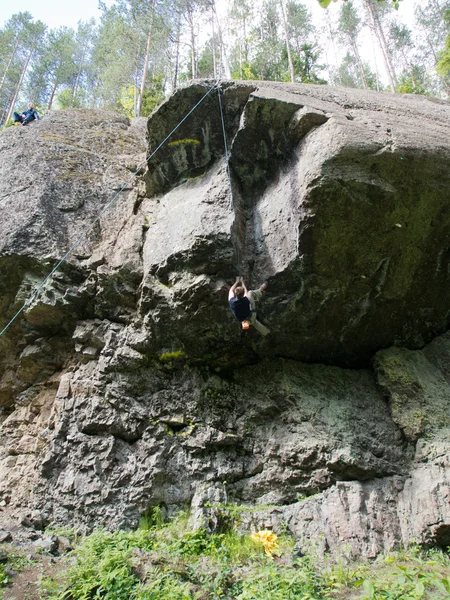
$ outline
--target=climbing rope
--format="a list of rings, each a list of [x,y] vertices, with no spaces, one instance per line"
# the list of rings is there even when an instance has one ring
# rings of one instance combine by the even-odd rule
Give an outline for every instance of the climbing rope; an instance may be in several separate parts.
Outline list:
[[[214,89],[220,85],[220,82],[216,82],[183,118],[150,155],[137,169],[131,177],[104,207],[100,213],[76,241],[64,255],[48,275],[44,279],[38,287],[25,302],[24,304],[7,324],[0,333],[0,338],[18,317],[34,299],[43,288],[47,282],[72,253],[81,243],[87,235],[101,218],[111,207],[120,194],[125,190],[151,159],[160,149],[174,133],[197,108]]]
[[[227,141],[226,136],[225,123],[224,119],[223,108],[221,98],[221,93],[220,86],[218,86],[218,96],[223,135],[225,151],[226,168],[228,179],[232,206],[234,204],[233,199],[233,193],[231,175],[229,163],[229,154]],[[239,270],[241,260],[239,248],[237,241],[235,247],[236,248],[237,266]]]
[[[218,95],[220,111],[222,127],[224,141],[225,153],[226,167],[229,184],[230,189],[231,199],[233,202],[233,197],[231,177],[229,165],[229,158],[228,147],[226,137],[225,125],[221,97],[220,85],[218,88]]]

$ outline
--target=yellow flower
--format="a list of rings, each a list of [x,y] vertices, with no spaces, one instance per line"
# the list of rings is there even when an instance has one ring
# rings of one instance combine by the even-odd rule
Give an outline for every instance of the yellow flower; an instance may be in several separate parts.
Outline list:
[[[273,560],[273,555],[280,556],[280,552],[278,546],[278,538],[276,534],[269,530],[263,530],[256,533],[252,534],[251,538],[255,543],[264,545],[263,546],[266,554]]]

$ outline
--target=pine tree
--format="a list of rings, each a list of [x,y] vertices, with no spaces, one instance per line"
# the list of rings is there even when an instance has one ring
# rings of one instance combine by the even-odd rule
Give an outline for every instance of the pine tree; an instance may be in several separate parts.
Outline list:
[[[358,48],[358,37],[361,31],[362,23],[357,11],[352,1],[351,0],[342,5],[340,12],[339,21],[340,43],[345,46],[349,47],[353,55],[359,70],[359,80],[361,80],[364,88],[367,89],[369,86],[366,78],[364,66]],[[350,64],[347,59],[347,64]],[[353,87],[360,87],[358,86],[350,86]]]

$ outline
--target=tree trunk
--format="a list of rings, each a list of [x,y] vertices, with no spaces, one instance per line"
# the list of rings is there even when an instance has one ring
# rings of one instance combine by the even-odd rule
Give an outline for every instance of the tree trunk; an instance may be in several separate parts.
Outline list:
[[[10,68],[14,58],[17,49],[19,44],[20,38],[20,34],[18,34],[16,40],[12,53],[8,62],[7,66],[0,83],[0,90],[1,90],[5,82],[7,74]]]
[[[83,49],[80,64],[75,82],[73,89],[72,97],[72,101],[74,101],[77,93],[83,67],[84,63],[84,59],[86,51],[87,50]]]
[[[291,54],[287,24],[287,19],[285,7],[284,0],[280,0],[281,7],[282,11],[282,18],[284,34],[286,46],[291,82],[294,83],[295,77],[294,67]]]
[[[55,80],[52,91],[48,106],[48,110],[51,110],[53,102],[57,87],[57,78],[55,78]]]
[[[197,63],[196,59],[195,36],[195,30],[194,15],[192,7],[190,3],[188,3],[187,8],[187,18],[189,25],[190,29],[191,47],[191,71],[192,79],[196,79],[197,75]]]
[[[392,58],[384,34],[379,18],[377,14],[375,14],[376,23],[378,28],[379,33],[381,42],[386,56],[386,60],[391,73],[392,79],[396,85],[397,83],[397,79],[394,67],[392,63]]]
[[[352,37],[350,39],[350,43],[354,54],[356,59],[357,60],[361,75],[363,81],[364,89],[368,89],[368,86],[366,78],[362,61],[356,44],[356,40]]]
[[[14,107],[16,102],[29,64],[35,49],[34,47],[33,47],[27,59],[23,69],[17,86],[7,114],[5,121],[6,124],[9,121],[14,110]]]
[[[214,16],[214,11],[212,14],[212,49],[213,67],[213,71],[214,79],[217,79],[217,65],[215,49],[215,37]]]
[[[215,0],[212,0],[211,5],[215,16],[217,20],[217,24],[219,44],[222,64],[225,78],[227,79],[231,79],[231,72],[226,52],[225,44],[224,44],[221,27],[217,15],[215,4]]]
[[[140,89],[137,101],[137,112],[136,116],[139,117],[140,115],[147,77],[148,71],[148,66],[152,37],[154,16],[155,0],[151,0],[150,9],[150,18],[149,27],[147,35],[146,47],[144,63],[143,71],[141,81]]]
[[[328,27],[330,36],[332,43],[333,51],[335,56],[336,62],[336,66],[338,66],[338,64],[337,53],[335,44],[333,31],[331,25],[329,15],[329,11],[327,11],[326,16],[326,20]],[[339,67],[337,68],[337,72],[338,80],[341,87],[342,85],[342,80],[340,72]]]
[[[138,71],[136,67],[135,79],[133,88],[133,111],[135,118],[137,115],[137,102],[138,96],[137,92],[138,80]]]
[[[377,54],[375,50],[375,44],[373,34],[372,27],[369,27],[370,34],[374,61],[375,66],[376,84],[376,88],[379,93],[380,89],[380,86],[378,68],[377,58]]]
[[[385,64],[385,66],[392,92],[396,93],[395,87],[396,83],[395,79],[395,71],[394,71],[390,60],[390,56],[379,19],[374,10],[372,4],[372,0],[365,0],[366,5],[368,8],[371,18],[374,32],[378,40],[382,53]]]
[[[242,43],[240,40],[239,45],[239,77],[241,81],[243,78],[243,68],[242,49]]]
[[[174,69],[173,86],[173,90],[176,90],[177,86],[178,78],[179,62],[180,46],[181,24],[181,10],[178,11],[177,32],[176,43],[175,64]]]

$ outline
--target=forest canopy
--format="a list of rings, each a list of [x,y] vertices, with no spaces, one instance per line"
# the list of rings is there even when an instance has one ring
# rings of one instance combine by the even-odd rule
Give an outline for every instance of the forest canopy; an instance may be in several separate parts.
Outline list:
[[[388,0],[334,0],[335,10],[323,10],[320,24],[314,18],[308,0],[116,0],[111,4],[101,3],[101,20],[79,21],[76,28],[65,27],[51,28],[28,12],[13,14],[0,31],[0,122],[3,126],[10,121],[13,112],[32,102],[42,111],[61,108],[100,108],[117,110],[129,116],[146,116],[171,92],[195,79],[277,80],[358,88],[397,93],[424,94],[448,98],[450,87],[450,0],[422,0],[415,4],[413,25],[405,23],[395,9],[399,2]],[[323,5],[329,5],[328,0],[316,0]]]

